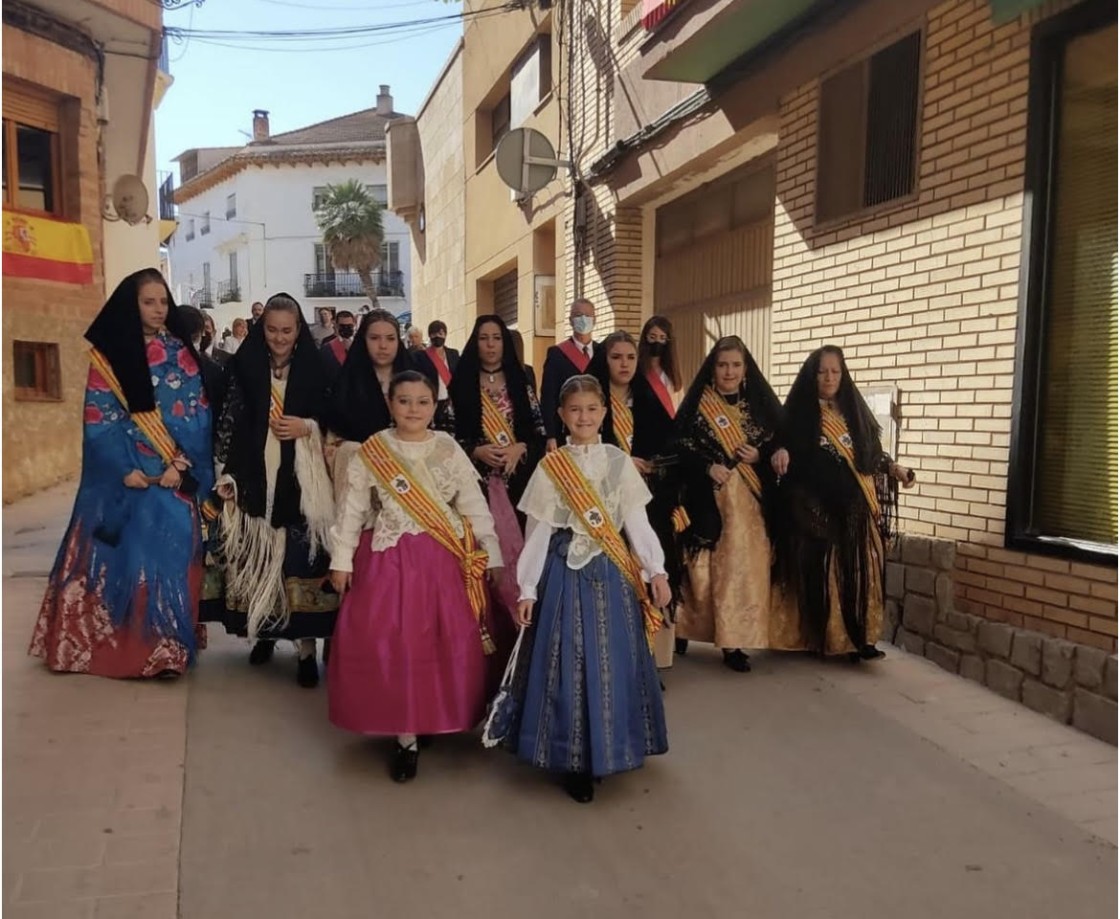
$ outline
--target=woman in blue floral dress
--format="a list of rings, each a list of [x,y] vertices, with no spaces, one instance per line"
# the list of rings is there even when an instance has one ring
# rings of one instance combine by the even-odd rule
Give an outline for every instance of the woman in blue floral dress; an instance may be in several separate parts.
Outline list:
[[[85,399],[82,474],[71,520],[56,560],[32,638],[30,653],[43,658],[50,669],[116,677],[160,677],[181,675],[194,660],[202,559],[202,523],[198,502],[212,490],[211,414],[195,351],[161,273],[147,268],[122,281],[85,334],[93,346]]]

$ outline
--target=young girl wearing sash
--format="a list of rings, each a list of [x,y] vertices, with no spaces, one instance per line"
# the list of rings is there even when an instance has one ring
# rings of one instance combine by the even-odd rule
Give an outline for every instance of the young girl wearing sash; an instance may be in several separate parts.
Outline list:
[[[324,458],[319,423],[326,402],[326,372],[298,303],[285,293],[268,299],[263,314],[229,364],[229,383],[214,456],[219,468],[218,494],[225,500],[220,520],[220,552],[225,568],[225,608],[223,619],[227,631],[256,640],[249,661],[258,666],[271,660],[277,639],[295,640],[298,648],[297,681],[304,689],[317,686],[319,679],[315,639],[331,637],[339,599],[322,588],[327,574],[326,539],[334,514],[334,499]]]
[[[509,330],[497,315],[485,315],[478,318],[462,354],[450,388],[458,442],[473,461],[482,478],[483,486],[494,521],[505,565],[499,591],[500,598],[512,616],[519,598],[515,569],[524,542],[522,528],[514,509],[543,451],[545,434],[538,401],[527,381]]]
[[[631,458],[618,448],[602,443],[599,435],[607,408],[603,391],[595,377],[578,374],[561,386],[558,414],[570,434],[567,445],[541,459],[518,506],[528,517],[527,541],[517,568],[520,587],[519,621],[526,627],[510,689],[514,713],[504,741],[523,762],[564,775],[566,791],[578,802],[591,802],[596,778],[641,767],[645,756],[666,753],[668,742],[659,682],[651,650],[652,638],[663,622],[659,609],[671,601],[662,550],[645,512],[651,496]]]
[[[722,650],[725,665],[738,673],[751,670],[746,648],[769,648],[780,637],[771,634],[771,574],[772,552],[766,512],[773,502],[775,479],[768,462],[782,413],[777,399],[742,340],[732,335],[718,340],[698,373],[678,411],[679,443],[689,526],[682,535],[685,551],[683,601],[676,623],[678,653],[685,653],[688,639],[711,643]]]
[[[641,361],[639,346],[628,332],[618,331],[604,339],[589,366],[589,373],[598,379],[605,392],[610,394],[602,435],[603,442],[617,447],[629,455],[651,491],[653,497],[647,507],[647,516],[661,544],[673,599],[669,609],[671,619],[679,596],[681,572],[675,520],[680,521],[680,490],[676,452],[675,407],[670,399],[663,399],[651,383],[649,375],[640,372]],[[670,622],[656,634],[654,650],[658,668],[670,668],[673,660],[673,627]],[[658,378],[662,393],[666,388]]]
[[[358,327],[354,344],[348,352],[345,362],[328,395],[325,419],[328,431],[324,441],[324,456],[333,482],[336,500],[340,500],[345,489],[349,462],[366,439],[389,426],[391,422],[387,395],[389,383],[394,375],[411,368],[411,362],[402,340],[399,322],[391,313],[382,309],[375,309],[364,315]]]
[[[879,425],[850,377],[841,349],[828,344],[809,355],[786,398],[783,446],[772,457],[773,470],[781,477],[793,525],[791,558],[792,583],[797,583],[804,647],[828,655],[848,654],[853,661],[878,659],[884,656],[875,646],[882,630],[885,545],[891,535],[892,513],[897,497],[897,483],[912,488],[915,479],[913,471],[894,462],[881,446]]]
[[[331,533],[331,582],[343,599],[329,663],[329,712],[334,725],[355,733],[397,736],[389,773],[394,781],[405,782],[417,776],[419,736],[469,731],[482,721],[494,670],[487,572],[503,565],[494,525],[472,463],[450,435],[428,429],[436,409],[437,389],[429,378],[413,370],[394,376],[388,395],[394,426],[367,439],[348,467],[347,489]]]
[[[112,677],[173,677],[182,674],[195,657],[197,616],[202,569],[203,523],[198,502],[213,486],[210,409],[201,374],[198,353],[160,272],[149,268],[123,279],[85,334],[93,346],[85,398],[82,473],[70,523],[58,552],[31,641],[30,654],[44,658],[50,670],[80,672]]]

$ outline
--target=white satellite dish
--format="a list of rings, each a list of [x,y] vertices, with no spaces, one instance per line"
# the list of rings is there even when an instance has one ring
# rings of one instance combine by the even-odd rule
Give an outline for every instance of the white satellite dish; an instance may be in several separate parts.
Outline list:
[[[110,198],[115,218],[105,214],[110,219],[122,220],[131,225],[152,221],[147,213],[150,200],[148,190],[140,177],[130,174],[123,174],[115,181]]]
[[[498,173],[507,186],[522,196],[529,195],[543,188],[555,178],[558,167],[571,165],[568,161],[557,159],[555,148],[544,134],[532,128],[516,128],[506,133],[497,146],[495,160]]]

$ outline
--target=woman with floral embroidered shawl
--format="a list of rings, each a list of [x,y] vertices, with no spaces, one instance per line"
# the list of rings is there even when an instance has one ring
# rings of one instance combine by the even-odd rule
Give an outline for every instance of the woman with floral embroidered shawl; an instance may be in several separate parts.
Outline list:
[[[202,564],[202,523],[198,502],[212,487],[211,416],[196,351],[161,273],[147,268],[122,280],[85,334],[93,346],[85,398],[82,474],[70,523],[60,547],[34,631],[29,653],[44,658],[49,669],[116,677],[172,677],[182,674],[197,655],[196,629]]]

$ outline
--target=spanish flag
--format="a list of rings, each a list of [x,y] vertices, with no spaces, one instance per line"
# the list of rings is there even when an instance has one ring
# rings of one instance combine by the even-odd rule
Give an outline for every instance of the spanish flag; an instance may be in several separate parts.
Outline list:
[[[93,254],[88,232],[82,224],[4,211],[3,216],[3,275],[75,284],[91,284],[93,280]]]

